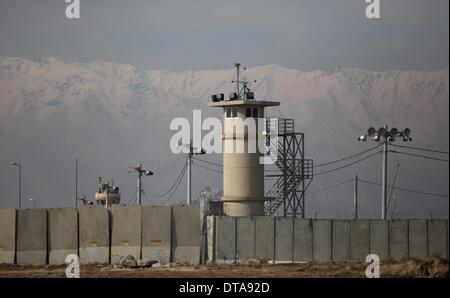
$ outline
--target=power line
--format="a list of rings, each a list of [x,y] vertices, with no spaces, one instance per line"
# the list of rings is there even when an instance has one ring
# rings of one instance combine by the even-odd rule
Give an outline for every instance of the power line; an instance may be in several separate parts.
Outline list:
[[[130,202],[134,200],[133,199],[134,199],[136,195],[138,190],[136,189],[132,197],[131,198],[131,199],[129,199],[126,205],[129,205]]]
[[[428,192],[411,189],[399,187],[395,187],[394,185],[393,189],[399,190],[402,191],[416,193],[433,196],[448,198],[449,196],[447,195],[435,193]],[[365,180],[363,179],[359,179],[360,182],[373,185],[380,186],[382,185],[379,183],[374,182]],[[388,187],[390,187],[389,185]]]
[[[223,164],[220,164],[204,160],[198,158],[192,157],[192,159],[193,159],[200,162],[213,165],[219,167],[223,167]],[[275,171],[277,172],[281,170],[277,169],[265,169],[265,171],[270,171],[275,172]]]
[[[449,154],[449,152],[447,151],[443,151],[432,149],[423,148],[408,146],[397,145],[392,143],[389,144],[395,147],[404,148],[410,149],[423,151],[430,152],[438,153],[443,154]]]
[[[352,178],[333,185],[331,185],[306,193],[306,195],[308,195],[319,192],[333,188],[337,187],[338,186],[346,184],[354,181],[356,179]]]
[[[351,155],[347,157],[332,161],[320,164],[313,166],[314,168],[318,168],[324,166],[336,163],[346,160],[356,157],[373,150],[381,146],[381,144],[377,144],[377,145],[373,147],[355,154]]]
[[[152,194],[149,193],[150,196],[156,198],[160,198],[164,197],[170,193],[178,182],[180,180],[181,180],[183,175],[186,170],[187,166],[187,161],[186,161],[181,171],[175,181],[169,189],[169,190],[164,193],[160,195],[156,195]]]
[[[194,157],[192,157],[192,159],[205,163],[213,165],[220,167],[221,167],[224,165],[216,163],[204,160]]]
[[[197,166],[206,170],[207,170],[217,173],[221,174],[224,172],[220,170],[217,170],[204,166],[193,161],[192,163]]]
[[[351,166],[365,160],[370,158],[381,152],[380,150],[369,155],[355,161],[345,165],[341,166],[340,167],[329,170],[315,174],[314,175],[314,176],[318,176],[329,173]]]
[[[440,161],[449,162],[449,160],[448,159],[444,159],[433,157],[422,155],[415,154],[411,153],[404,152],[392,150],[389,150],[389,152],[405,155],[417,157],[433,160]]]

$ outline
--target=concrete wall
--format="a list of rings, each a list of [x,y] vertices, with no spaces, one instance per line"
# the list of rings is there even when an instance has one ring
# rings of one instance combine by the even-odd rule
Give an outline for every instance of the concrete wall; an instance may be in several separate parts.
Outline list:
[[[200,258],[200,213],[197,205],[186,206],[161,207],[113,206],[111,213],[101,206],[82,206],[78,211],[70,208],[52,209],[26,209],[18,212],[13,209],[0,209],[0,262],[13,263],[15,256],[19,264],[63,264],[67,255],[77,253],[77,242],[81,263],[99,263],[118,262],[121,256],[132,254],[137,260],[142,252],[142,258],[156,260],[163,264],[170,262],[197,264]],[[245,217],[207,216],[207,234],[207,261],[231,262],[253,258],[271,260],[276,262],[343,261],[363,261],[368,253],[378,254],[382,258],[390,257],[395,258],[434,256],[448,258],[448,220],[423,220],[419,219],[383,221],[379,220],[319,220],[263,216]]]
[[[234,256],[238,255],[240,260],[256,257],[258,259],[269,259],[273,254],[275,262],[304,262],[315,261],[319,262],[336,261],[365,261],[366,256],[371,253],[379,255],[381,259],[389,257],[397,259],[411,257],[440,256],[448,259],[448,220],[395,220],[391,221],[373,220],[321,220],[303,219],[288,217],[240,217],[208,216],[209,261],[215,261],[234,260]],[[250,254],[255,249],[255,257]]]
[[[306,219],[299,219],[295,218],[294,223],[294,262],[305,262],[312,261],[313,255],[313,250],[312,231],[313,221]]]
[[[47,258],[47,209],[25,209],[18,211],[17,238],[17,263],[27,265],[42,265],[46,264]]]
[[[141,259],[141,249],[142,207],[137,205],[129,206],[113,205],[111,211],[111,263],[118,263],[124,256],[131,255],[136,259]]]
[[[343,261],[351,259],[351,222],[347,220],[336,220],[332,222],[332,261]]]
[[[332,257],[332,248],[331,244],[332,238],[332,231],[331,220],[315,220],[313,223],[313,260],[320,262],[331,261]]]
[[[200,260],[200,225],[199,206],[196,204],[188,206],[172,206],[172,252],[173,260],[180,263],[198,264]]]
[[[409,257],[415,257],[426,256],[428,255],[427,246],[427,220],[421,219],[417,219],[415,220],[409,220],[409,228],[408,226],[409,234],[409,244],[408,242],[409,248]]]
[[[351,224],[351,254],[350,259],[356,261],[365,261],[366,256],[370,253],[370,222],[367,220],[355,220],[350,222]]]
[[[215,252],[216,261],[221,262],[234,262],[236,259],[236,217],[218,216],[215,221],[216,226],[215,245],[216,243]]]
[[[171,260],[170,255],[171,257],[171,206],[143,206],[142,213],[142,258],[156,260],[163,264],[169,263]]]
[[[262,216],[255,216],[255,257],[259,259],[269,260],[267,261],[273,260],[274,256],[274,237],[275,233],[274,228],[274,220],[272,217]]]
[[[370,254],[377,254],[380,258],[384,258],[389,257],[389,227],[387,221],[379,220],[370,220]]]
[[[293,238],[294,218],[292,217],[274,217],[275,227],[275,262],[294,262],[294,236]]]
[[[237,239],[237,258],[240,260],[250,259],[251,258],[255,258],[256,254],[256,234],[255,236],[256,228],[256,219],[253,217],[239,217],[236,219]]]
[[[96,263],[109,263],[110,259],[110,248],[109,211],[102,206],[83,206],[79,208],[79,235],[80,239],[79,244],[80,262],[81,264]]]
[[[15,244],[16,234],[15,236],[16,228],[16,209],[0,209],[0,264],[2,263],[13,264],[14,262],[16,243]]]
[[[448,236],[448,220],[428,220],[428,256],[435,256],[448,259],[448,245],[449,241]]]
[[[407,258],[409,254],[408,249],[408,221],[402,220],[393,220],[388,222],[389,228],[389,245],[390,257],[396,259]]]
[[[78,254],[78,214],[76,209],[72,208],[52,208],[48,210],[48,236],[49,264],[64,264],[67,255],[72,254]]]

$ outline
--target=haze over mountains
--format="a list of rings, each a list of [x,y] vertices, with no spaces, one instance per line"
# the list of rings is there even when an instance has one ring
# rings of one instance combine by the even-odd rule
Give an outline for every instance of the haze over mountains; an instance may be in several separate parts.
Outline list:
[[[129,201],[135,192],[136,176],[127,173],[127,166],[141,162],[156,174],[144,180],[144,185],[148,198],[144,204],[159,204],[167,199],[152,199],[151,195],[163,194],[173,183],[184,164],[185,156],[170,153],[169,140],[175,132],[169,130],[170,121],[176,117],[192,118],[192,109],[201,109],[203,118],[210,116],[222,117],[219,110],[206,108],[211,94],[231,92],[234,87],[231,83],[235,76],[234,69],[174,72],[157,70],[144,71],[133,66],[102,62],[94,62],[85,64],[65,63],[54,58],[47,58],[33,61],[20,58],[0,57],[0,207],[15,207],[17,195],[17,169],[9,165],[9,161],[18,160],[23,164],[23,206],[30,207],[29,197],[37,198],[40,207],[73,206],[75,158],[79,158],[79,193],[92,198],[96,190],[96,176],[102,176],[106,180],[113,180],[122,189],[122,203]],[[350,155],[374,146],[374,142],[361,143],[356,140],[370,126],[380,127],[386,124],[401,129],[411,127],[413,142],[396,144],[449,151],[449,71],[399,71],[377,72],[343,68],[332,71],[304,71],[282,68],[276,64],[249,68],[243,77],[257,82],[250,85],[258,100],[281,100],[281,107],[267,109],[267,114],[276,117],[295,118],[297,130],[306,133],[306,155],[318,164]],[[448,195],[448,163],[409,156],[389,154],[389,178],[390,184],[398,161],[400,164],[396,186]],[[348,183],[307,196],[307,216],[312,216],[315,209],[319,217],[334,216],[348,216],[352,215],[353,184]],[[399,216],[448,217],[448,198],[394,191],[393,206],[401,211]],[[351,179],[357,172],[360,178],[381,183],[381,155],[345,169],[316,177],[308,190],[313,191]],[[360,214],[364,217],[379,218],[380,208],[380,188],[372,185],[360,185]],[[220,191],[223,177],[218,173],[194,166],[193,171],[193,194],[197,195],[204,185]],[[169,202],[185,201],[185,180]],[[448,159],[448,155],[435,155],[405,149],[404,151]],[[201,156],[206,160],[221,162],[221,155]],[[347,163],[343,163],[316,170],[317,173]]]

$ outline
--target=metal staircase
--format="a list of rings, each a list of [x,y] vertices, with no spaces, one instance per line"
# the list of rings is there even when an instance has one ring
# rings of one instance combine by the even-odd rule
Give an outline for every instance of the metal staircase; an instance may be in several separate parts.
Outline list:
[[[313,177],[313,160],[304,158],[304,134],[295,132],[294,119],[268,118],[266,122],[266,155],[270,156],[281,173],[274,175],[266,175],[277,179],[265,196],[274,198],[273,200],[265,202],[264,209],[266,215],[273,215],[282,205],[284,216],[291,215],[304,217],[305,213],[305,191],[311,182]],[[274,131],[278,131],[278,138],[274,137]],[[277,152],[277,154],[272,153]]]

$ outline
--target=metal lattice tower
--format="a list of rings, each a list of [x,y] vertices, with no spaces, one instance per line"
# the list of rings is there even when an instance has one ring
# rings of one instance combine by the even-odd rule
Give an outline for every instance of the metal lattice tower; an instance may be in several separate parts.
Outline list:
[[[270,148],[278,147],[278,155],[275,157],[270,156],[282,174],[274,175],[267,175],[270,177],[275,177],[276,181],[266,195],[274,198],[273,200],[265,202],[264,211],[266,215],[273,215],[282,205],[284,217],[288,215],[305,217],[305,192],[313,178],[313,160],[309,159],[305,159],[304,148],[304,133],[295,132],[293,119],[286,119],[278,118],[278,142],[269,136],[266,137],[266,144]],[[276,119],[276,118],[268,118],[266,124],[268,132]]]

